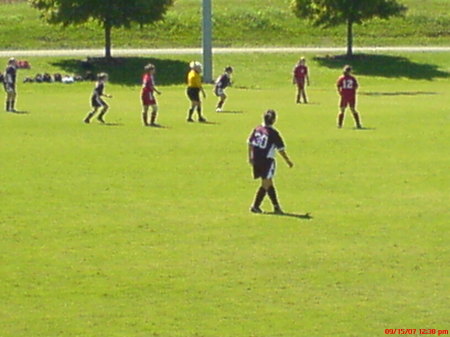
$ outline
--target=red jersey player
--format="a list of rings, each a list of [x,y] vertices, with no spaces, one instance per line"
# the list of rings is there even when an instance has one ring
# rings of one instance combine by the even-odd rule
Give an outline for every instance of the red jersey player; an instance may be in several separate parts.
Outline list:
[[[352,69],[349,65],[346,65],[343,70],[343,74],[338,78],[337,85],[337,89],[340,96],[340,110],[337,117],[337,124],[338,128],[342,128],[344,120],[344,115],[346,107],[349,106],[354,118],[357,129],[361,129],[362,127],[359,114],[355,109],[356,101],[356,91],[358,88],[358,83],[355,77],[351,75]]]
[[[154,79],[155,67],[153,64],[149,64],[144,67],[145,72],[143,76],[143,84],[141,92],[141,98],[143,107],[143,111],[142,115],[144,126],[159,126],[156,123],[156,119],[158,110],[158,106],[154,93],[161,94],[161,92],[156,89]],[[150,105],[152,109],[150,124],[148,121],[148,112]]]
[[[309,79],[308,68],[306,65],[306,61],[304,57],[302,57],[299,61],[295,67],[293,71],[293,84],[297,84],[296,103],[301,103],[300,99],[302,96],[304,103],[307,103],[307,100],[305,88],[306,85],[309,85]]]

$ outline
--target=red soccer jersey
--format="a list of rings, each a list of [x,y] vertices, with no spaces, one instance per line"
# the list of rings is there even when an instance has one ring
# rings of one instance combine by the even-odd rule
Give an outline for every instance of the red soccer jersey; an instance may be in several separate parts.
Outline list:
[[[303,65],[297,65],[294,69],[294,76],[297,81],[302,80],[308,75],[308,67]]]
[[[340,76],[337,82],[337,86],[339,91],[342,96],[355,96],[358,85],[356,78],[350,75],[344,75]]]
[[[147,93],[149,92],[153,92],[154,90],[154,79],[152,75],[146,73],[143,77],[143,84],[142,91]]]

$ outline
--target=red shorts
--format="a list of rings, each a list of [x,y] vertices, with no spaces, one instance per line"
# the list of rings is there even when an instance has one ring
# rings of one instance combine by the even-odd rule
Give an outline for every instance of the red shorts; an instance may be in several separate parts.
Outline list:
[[[305,85],[305,79],[303,78],[296,78],[296,82],[299,89],[304,89]]]
[[[143,91],[141,95],[142,103],[144,105],[154,105],[156,104],[156,100],[153,94],[153,92],[147,91]]]
[[[352,108],[354,108],[356,103],[356,96],[354,95],[342,95],[341,98],[340,102],[340,106],[341,108],[345,108],[348,106],[350,106]]]

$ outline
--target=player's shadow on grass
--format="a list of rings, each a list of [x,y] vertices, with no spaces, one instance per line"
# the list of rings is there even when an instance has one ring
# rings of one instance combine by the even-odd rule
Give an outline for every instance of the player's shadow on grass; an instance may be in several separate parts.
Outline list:
[[[102,123],[99,125],[106,126],[111,126],[109,127],[116,126],[121,126],[125,125],[123,123],[111,122],[104,122],[106,123]]]
[[[125,57],[121,58],[114,58],[110,60],[103,58],[73,59],[66,59],[57,61],[52,63],[53,66],[60,68],[62,73],[66,73],[84,76],[91,74],[95,75],[101,72],[108,72],[110,83],[128,86],[141,85],[143,71],[146,64],[151,63],[156,66],[156,83],[162,85],[173,85],[185,83],[186,74],[189,70],[189,65],[187,62],[178,60],[162,59],[143,57]]]
[[[359,92],[360,95],[371,96],[409,96],[428,95],[436,95],[439,93],[435,92],[416,91],[406,92],[402,92],[404,91],[400,92]]]
[[[312,215],[309,213],[301,214],[285,212],[285,213],[266,212],[262,213],[265,215],[279,216],[284,217],[290,217],[295,218],[308,220],[313,219]]]
[[[342,70],[345,65],[350,64],[357,75],[378,76],[390,78],[403,77],[413,79],[419,79],[432,80],[436,78],[446,78],[450,77],[450,73],[445,71],[440,70],[438,66],[433,64],[420,63],[414,62],[405,57],[388,55],[368,54],[358,54],[349,60],[345,55],[337,55],[333,56],[329,55],[315,57],[314,59],[319,65],[330,68]]]
[[[22,115],[20,114],[30,114],[30,113],[29,111],[17,110],[15,111],[9,111],[10,113]]]
[[[244,111],[236,110],[224,110],[220,111],[216,111],[217,113],[228,114],[242,114],[243,112]]]

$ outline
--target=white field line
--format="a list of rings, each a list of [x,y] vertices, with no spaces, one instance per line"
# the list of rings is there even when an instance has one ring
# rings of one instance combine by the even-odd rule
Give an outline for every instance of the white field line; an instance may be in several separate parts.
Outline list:
[[[250,47],[248,48],[213,48],[213,53],[217,54],[246,53],[306,53],[310,52],[323,53],[345,53],[347,48],[333,47]],[[104,55],[104,49],[57,49],[53,50],[6,50],[0,51],[0,57],[4,57],[43,56],[87,56],[96,57]],[[195,54],[199,55],[203,52],[201,48],[158,48],[154,49],[147,48],[143,49],[112,49],[113,56],[153,55],[165,55],[176,54],[174,55]],[[374,53],[393,52],[450,52],[450,46],[414,46],[392,47],[374,47],[355,47],[353,52],[370,52]]]

